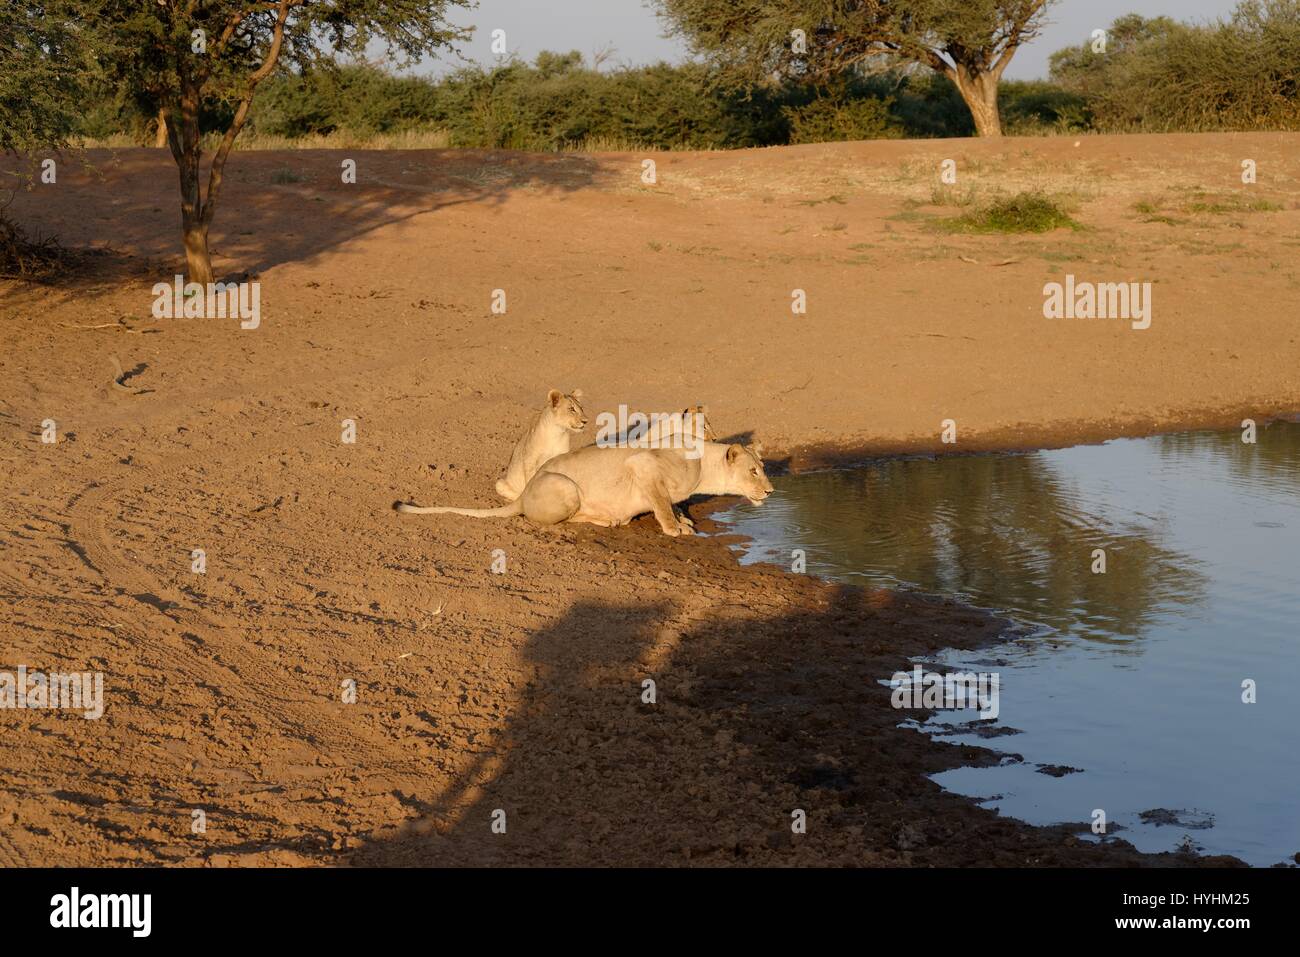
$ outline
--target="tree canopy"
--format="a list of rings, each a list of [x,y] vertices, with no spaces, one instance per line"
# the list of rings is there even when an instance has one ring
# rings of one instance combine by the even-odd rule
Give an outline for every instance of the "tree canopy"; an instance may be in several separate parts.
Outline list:
[[[76,124],[79,101],[94,67],[94,52],[86,31],[77,25],[72,3],[59,0],[35,3],[7,0],[0,8],[0,152],[14,152],[63,146]]]
[[[825,83],[849,73],[894,66],[900,61],[926,66],[949,77],[960,92],[981,135],[1001,135],[996,86],[1019,46],[1036,36],[1049,0],[656,0],[660,14],[696,53],[707,58],[737,84],[754,84],[766,76],[795,76]]]
[[[139,108],[159,117],[180,175],[182,227],[189,273],[196,282],[213,281],[207,237],[219,197],[225,164],[235,140],[247,122],[258,85],[280,68],[302,68],[340,56],[360,56],[379,45],[399,63],[432,54],[463,39],[468,31],[450,25],[445,18],[448,7],[469,6],[469,0],[151,0],[56,0],[52,3],[22,1],[5,23],[15,22],[29,48],[39,48],[46,55],[37,57],[56,79],[79,68],[61,55],[64,35],[91,35],[100,78],[134,100]],[[199,116],[206,111],[222,115],[222,137],[210,163],[206,192],[199,181],[203,150]]]

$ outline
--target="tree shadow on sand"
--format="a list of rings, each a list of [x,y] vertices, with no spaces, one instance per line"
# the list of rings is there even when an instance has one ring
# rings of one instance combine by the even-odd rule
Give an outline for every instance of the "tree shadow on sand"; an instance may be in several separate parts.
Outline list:
[[[1100,849],[1075,845],[1068,836],[1082,827],[1029,828],[943,791],[925,776],[955,764],[992,762],[991,751],[937,742],[897,726],[909,714],[892,709],[888,689],[880,684],[910,656],[944,645],[973,645],[995,636],[1001,624],[975,610],[888,592],[807,585],[809,600],[776,617],[758,618],[739,602],[711,607],[707,621],[674,619],[666,606],[578,602],[556,623],[533,634],[523,653],[536,670],[491,753],[474,764],[414,822],[375,835],[349,858],[353,865],[918,865],[1131,864],[1144,862],[1120,841]],[[807,812],[807,834],[792,834],[792,811]],[[656,683],[657,703],[642,702],[644,680]],[[505,811],[506,833],[492,832],[496,811]],[[762,582],[777,571],[755,568]]]
[[[585,154],[552,154],[457,150],[368,151],[360,150],[238,151],[231,158],[212,231],[213,265],[220,279],[254,275],[283,263],[304,262],[376,230],[426,214],[466,204],[500,205],[516,192],[562,195],[588,187],[612,171],[607,162]],[[183,271],[177,172],[167,150],[138,149],[71,151],[55,157],[59,164],[57,184],[37,184],[16,194],[7,214],[16,222],[43,235],[54,235],[65,248],[99,252],[84,264],[44,284],[87,291],[143,275]],[[356,161],[356,184],[342,182],[344,160]],[[26,168],[25,159],[10,157],[0,170]]]

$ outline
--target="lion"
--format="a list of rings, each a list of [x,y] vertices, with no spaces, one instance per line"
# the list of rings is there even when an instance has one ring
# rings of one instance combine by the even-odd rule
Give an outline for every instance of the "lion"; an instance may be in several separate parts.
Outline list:
[[[628,434],[622,437],[629,446],[647,448],[676,447],[689,449],[704,441],[715,441],[716,435],[708,419],[705,406],[697,405],[669,415],[655,415],[643,435]]]
[[[706,441],[713,442],[717,437],[708,419],[705,406],[700,404],[669,415],[654,414],[650,425],[643,435],[626,434],[622,437],[630,447],[651,448],[677,448],[686,449],[691,457],[698,457],[698,451]],[[694,523],[685,512],[674,505],[673,510],[678,520],[693,528]]]
[[[496,483],[496,492],[509,501],[516,500],[539,467],[551,458],[569,452],[572,435],[579,433],[586,427],[588,420],[579,401],[583,396],[582,389],[575,389],[567,395],[553,388],[548,394],[546,406],[537,414],[514,448],[504,475]]]
[[[537,524],[587,523],[605,527],[623,526],[642,513],[652,512],[665,536],[693,535],[693,525],[675,512],[674,505],[695,495],[740,495],[759,505],[773,490],[760,461],[761,447],[705,442],[699,457],[693,458],[678,449],[644,449],[589,446],[555,457],[541,466],[514,502],[497,508],[421,507],[403,503],[393,505],[398,512],[426,514],[457,514],[484,518],[522,515]]]

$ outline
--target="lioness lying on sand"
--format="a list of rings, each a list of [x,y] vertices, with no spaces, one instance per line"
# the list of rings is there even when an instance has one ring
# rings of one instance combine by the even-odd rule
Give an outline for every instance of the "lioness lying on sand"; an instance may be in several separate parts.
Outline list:
[[[553,388],[548,394],[546,406],[539,412],[515,446],[505,473],[495,486],[499,495],[511,501],[516,499],[540,466],[551,458],[569,452],[572,435],[581,432],[587,424],[587,418],[579,402],[583,394],[579,388],[566,395]]]
[[[586,447],[551,459],[538,470],[515,502],[492,510],[449,507],[419,507],[398,502],[394,507],[400,512],[461,514],[476,517],[506,517],[521,515],[540,524],[583,522],[608,527],[624,525],[640,514],[652,511],[665,535],[675,536],[694,533],[690,523],[676,515],[673,505],[695,495],[743,495],[756,505],[773,491],[759,456],[762,448],[706,442],[698,459],[688,457],[683,450]]]

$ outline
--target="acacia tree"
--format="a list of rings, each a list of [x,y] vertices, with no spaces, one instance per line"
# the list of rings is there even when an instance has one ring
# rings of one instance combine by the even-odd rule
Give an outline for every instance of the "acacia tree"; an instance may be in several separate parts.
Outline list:
[[[113,54],[104,65],[109,78],[131,91],[142,110],[158,115],[179,172],[183,237],[189,280],[204,283],[214,281],[207,240],[221,191],[225,167],[234,143],[248,120],[258,85],[278,68],[306,68],[339,55],[362,55],[370,45],[383,43],[392,58],[407,61],[453,46],[469,32],[445,22],[448,7],[467,7],[470,0],[149,0],[74,0],[89,23],[112,39]],[[206,121],[215,116],[221,138],[211,158],[205,190],[202,183],[203,153],[201,114]]]
[[[1116,19],[1106,31],[1104,47],[1095,47],[1092,41],[1055,51],[1049,58],[1049,77],[1055,84],[1089,98],[1093,97],[1110,77],[1107,68],[1113,62],[1127,58],[1147,44],[1166,38],[1181,29],[1190,29],[1165,16],[1145,18],[1137,14],[1127,14]]]
[[[78,98],[84,93],[83,77],[93,63],[92,49],[85,34],[72,24],[67,4],[58,0],[39,2],[8,0],[0,8],[0,152],[6,153],[63,147],[75,126]]]
[[[841,78],[850,71],[867,71],[905,64],[920,64],[950,77],[969,109],[979,136],[1001,136],[997,96],[999,80],[1018,48],[1037,35],[1048,0],[654,0],[672,33],[685,39],[694,52],[704,56],[721,69],[721,76],[737,85],[754,84],[774,75],[822,83]]]
[[[0,276],[32,276],[59,268],[58,246],[47,240],[30,241],[21,227],[7,218],[6,211],[15,190],[32,185],[36,151],[62,149],[75,129],[79,107],[86,93],[86,78],[93,74],[98,52],[88,31],[79,28],[68,8],[70,0],[6,0],[0,7],[0,154],[27,154],[25,167],[0,170]]]

